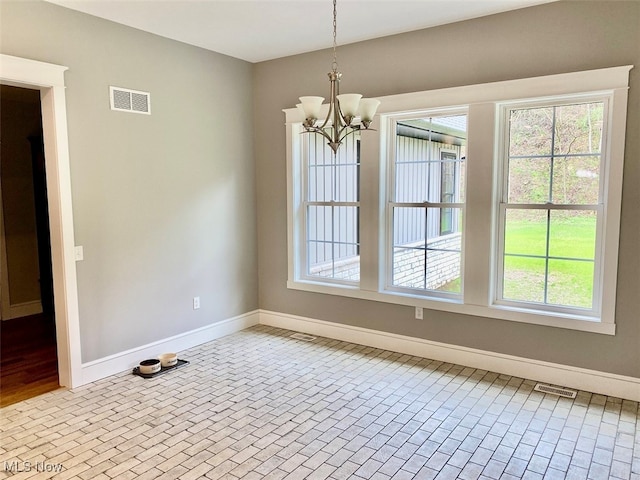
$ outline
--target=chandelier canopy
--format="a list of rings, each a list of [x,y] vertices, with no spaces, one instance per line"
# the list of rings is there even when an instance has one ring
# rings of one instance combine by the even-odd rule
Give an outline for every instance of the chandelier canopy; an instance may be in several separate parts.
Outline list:
[[[340,94],[339,89],[342,74],[338,71],[336,45],[337,15],[336,0],[333,0],[333,55],[332,70],[328,73],[330,84],[329,108],[326,118],[320,125],[318,120],[324,99],[324,97],[314,96],[306,96],[300,97],[300,102],[297,106],[304,114],[305,120],[303,124],[306,133],[313,133],[321,135],[326,138],[331,149],[336,153],[344,138],[353,133],[362,129],[367,130],[370,126],[380,102],[379,100],[370,98],[362,98],[361,94],[350,93],[346,94]]]

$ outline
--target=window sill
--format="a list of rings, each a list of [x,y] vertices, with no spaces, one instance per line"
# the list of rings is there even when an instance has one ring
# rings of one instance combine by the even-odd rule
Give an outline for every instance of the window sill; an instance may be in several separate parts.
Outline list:
[[[421,307],[427,309],[523,323],[553,327],[609,335],[615,335],[615,324],[602,322],[592,317],[560,314],[551,312],[541,313],[530,310],[499,305],[490,306],[466,304],[448,299],[427,299],[420,296],[387,291],[377,291],[363,290],[356,286],[330,285],[324,283],[308,281],[288,281],[286,285],[289,289],[330,295],[334,295],[414,307]]]

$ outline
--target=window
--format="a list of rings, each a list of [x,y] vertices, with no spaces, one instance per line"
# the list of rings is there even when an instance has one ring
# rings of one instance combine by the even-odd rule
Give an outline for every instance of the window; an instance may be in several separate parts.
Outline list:
[[[615,335],[615,306],[628,79],[631,65],[604,69],[382,97],[382,103],[373,130],[350,136],[335,158],[323,140],[302,133],[300,113],[295,108],[287,110],[287,143],[289,288],[492,318]]]
[[[456,164],[459,160],[456,153],[441,151],[441,176],[440,189],[441,187],[440,201],[443,205],[455,203],[456,199],[456,195],[461,189],[456,181],[459,176],[457,173],[458,169]],[[449,207],[444,207],[441,209],[440,222],[440,234],[443,235],[454,233],[453,213],[453,209]]]
[[[391,288],[430,291],[433,295],[446,297],[461,293],[462,202],[464,187],[461,172],[466,151],[466,136],[467,117],[465,112],[395,120],[395,150],[392,157],[389,206],[389,230],[393,235],[391,257],[391,264],[388,268]]]
[[[358,283],[360,275],[359,244],[359,185],[360,181],[359,132],[345,138],[341,149],[335,155],[323,138],[317,135],[305,135],[303,140],[304,150],[303,160],[306,173],[304,209],[305,215],[306,259],[305,272],[306,276],[341,283]]]
[[[577,313],[595,314],[598,306],[600,259],[596,248],[601,242],[602,217],[605,206],[603,200],[604,178],[603,145],[607,105],[606,98],[575,103],[550,103],[504,107],[502,117],[504,128],[508,128],[502,161],[504,174],[499,212],[500,224],[498,298],[502,303]]]

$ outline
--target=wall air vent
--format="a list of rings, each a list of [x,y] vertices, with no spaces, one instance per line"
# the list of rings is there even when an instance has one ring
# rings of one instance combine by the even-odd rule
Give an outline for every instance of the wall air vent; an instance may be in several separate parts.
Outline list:
[[[576,391],[560,387],[551,386],[551,385],[537,383],[534,388],[535,391],[538,391],[543,393],[547,393],[564,397],[574,399],[576,398],[577,393]]]
[[[146,92],[132,90],[118,87],[110,86],[110,98],[111,110],[121,111],[133,113],[150,114],[150,93]]]

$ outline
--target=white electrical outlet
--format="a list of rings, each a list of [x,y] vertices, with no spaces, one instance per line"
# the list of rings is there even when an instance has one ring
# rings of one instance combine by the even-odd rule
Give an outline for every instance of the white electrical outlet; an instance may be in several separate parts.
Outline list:
[[[419,320],[421,320],[424,318],[423,315],[423,308],[421,307],[415,307],[415,318]]]
[[[196,310],[200,308],[200,297],[194,297],[193,300],[193,309]]]

